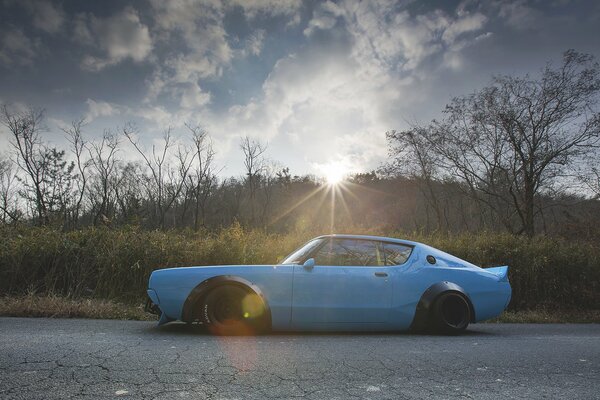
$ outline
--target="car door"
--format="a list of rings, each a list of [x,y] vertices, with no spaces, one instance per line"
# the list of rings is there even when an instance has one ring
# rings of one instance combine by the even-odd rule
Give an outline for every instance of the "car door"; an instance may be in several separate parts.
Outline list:
[[[297,326],[309,323],[386,323],[392,296],[392,288],[390,278],[390,267],[386,266],[381,245],[377,241],[352,239],[333,238],[325,241],[312,255],[315,260],[314,267],[299,265],[294,267],[292,311],[292,323]]]

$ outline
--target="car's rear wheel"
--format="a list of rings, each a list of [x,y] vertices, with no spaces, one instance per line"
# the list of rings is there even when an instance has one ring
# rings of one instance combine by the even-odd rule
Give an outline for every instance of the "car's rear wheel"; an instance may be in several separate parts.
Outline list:
[[[210,291],[203,301],[201,319],[212,333],[222,335],[249,335],[261,333],[266,329],[265,309],[261,299],[255,294],[241,287],[232,285],[221,285]]]
[[[434,304],[432,315],[432,324],[435,331],[446,334],[457,334],[463,332],[469,324],[471,317],[471,312],[469,304],[463,295],[453,292],[450,292],[441,294]]]

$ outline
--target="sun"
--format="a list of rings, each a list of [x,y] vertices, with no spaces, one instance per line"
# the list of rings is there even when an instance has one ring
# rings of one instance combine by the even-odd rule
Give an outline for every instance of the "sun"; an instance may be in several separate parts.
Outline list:
[[[327,184],[332,185],[330,186],[338,185],[345,180],[349,173],[349,171],[346,165],[342,163],[338,162],[330,162],[321,167],[322,172],[326,180]]]

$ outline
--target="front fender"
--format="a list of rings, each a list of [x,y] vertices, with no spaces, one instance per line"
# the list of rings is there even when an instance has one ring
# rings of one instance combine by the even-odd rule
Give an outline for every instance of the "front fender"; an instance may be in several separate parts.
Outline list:
[[[182,311],[182,321],[189,322],[193,322],[199,319],[194,306],[202,302],[205,296],[213,289],[218,286],[225,285],[236,285],[255,293],[262,300],[269,326],[271,325],[271,311],[268,302],[260,288],[246,279],[233,275],[221,275],[206,279],[195,287],[190,293],[184,303]]]

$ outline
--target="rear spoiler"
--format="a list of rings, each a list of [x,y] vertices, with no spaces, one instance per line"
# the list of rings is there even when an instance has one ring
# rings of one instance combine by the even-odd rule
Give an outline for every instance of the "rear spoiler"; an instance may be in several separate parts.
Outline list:
[[[496,267],[486,268],[485,271],[489,272],[497,276],[499,282],[508,282],[508,271],[509,267],[507,266],[498,266]]]

